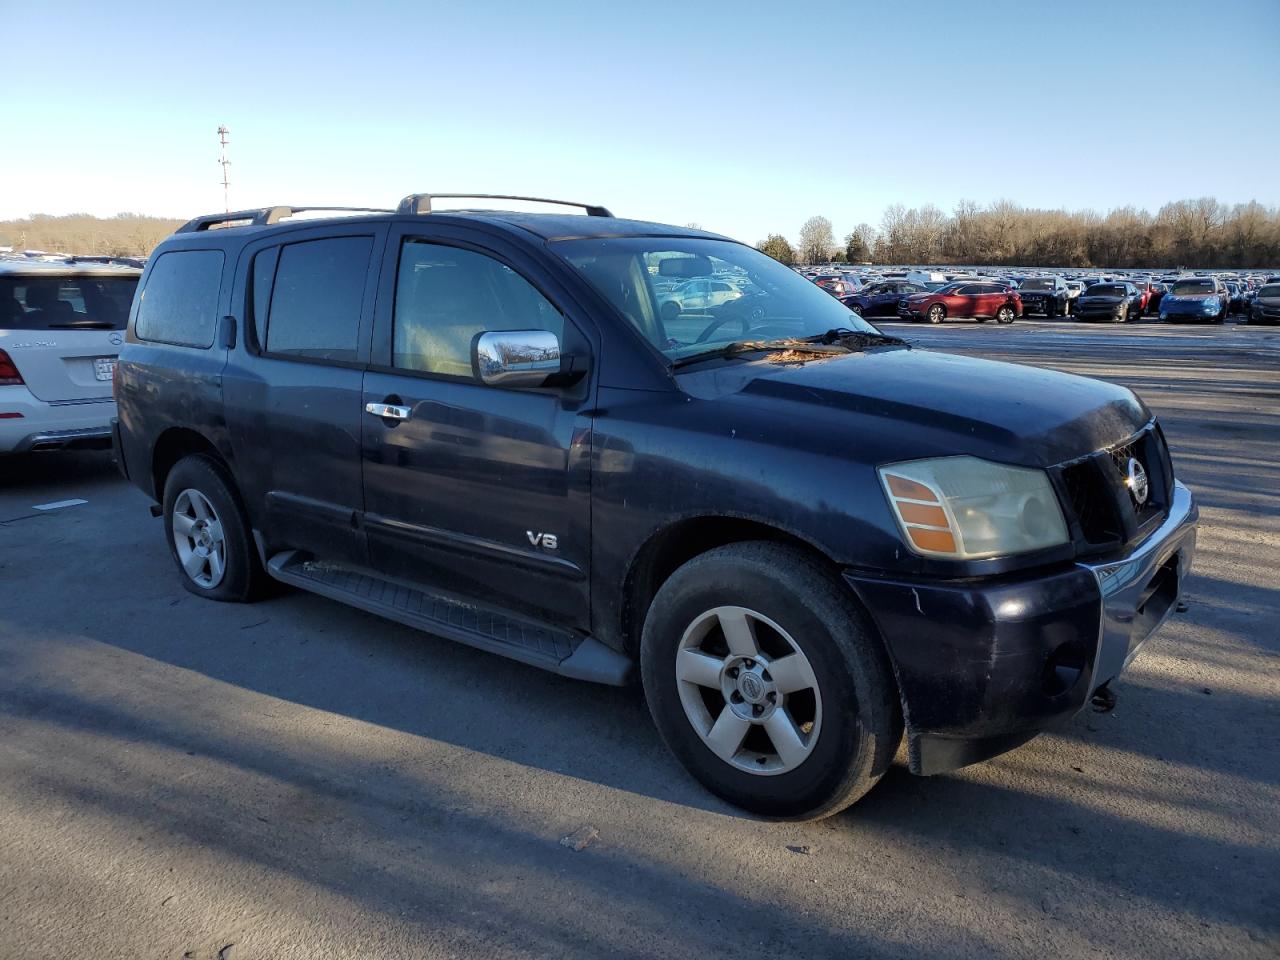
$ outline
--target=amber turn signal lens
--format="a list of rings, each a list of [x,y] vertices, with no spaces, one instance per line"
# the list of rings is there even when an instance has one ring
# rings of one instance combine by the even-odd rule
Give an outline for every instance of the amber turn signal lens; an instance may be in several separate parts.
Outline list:
[[[949,525],[945,511],[941,507],[903,501],[896,504],[897,511],[905,524],[918,524],[946,529]]]
[[[949,530],[937,530],[915,527],[907,527],[907,532],[913,545],[921,550],[939,553],[953,553],[957,550],[954,538]]]
[[[892,474],[885,474],[885,479],[893,496],[899,498],[927,501],[933,503],[937,503],[937,498],[930,488],[920,483]]]

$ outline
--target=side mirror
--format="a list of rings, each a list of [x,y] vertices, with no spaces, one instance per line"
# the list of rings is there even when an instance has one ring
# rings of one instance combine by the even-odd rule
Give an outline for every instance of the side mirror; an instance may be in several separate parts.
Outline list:
[[[543,330],[523,330],[519,331],[492,331],[478,334],[472,342],[472,366],[475,377],[486,385],[505,388],[542,387],[562,373],[561,345],[556,334]]]

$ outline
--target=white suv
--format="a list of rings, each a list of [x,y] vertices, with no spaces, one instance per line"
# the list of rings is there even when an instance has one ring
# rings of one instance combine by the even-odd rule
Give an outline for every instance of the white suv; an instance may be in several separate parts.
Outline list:
[[[110,447],[111,423],[116,409],[112,394],[112,377],[141,269],[113,262],[85,262],[71,258],[55,261],[3,257],[0,261],[0,454],[74,447]]]

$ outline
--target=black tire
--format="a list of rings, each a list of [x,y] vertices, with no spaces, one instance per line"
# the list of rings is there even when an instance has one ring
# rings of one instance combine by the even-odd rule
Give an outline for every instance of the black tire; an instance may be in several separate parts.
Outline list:
[[[946,318],[947,314],[946,307],[939,303],[932,304],[926,313],[926,319],[933,324],[941,324]]]
[[[807,553],[789,546],[765,542],[747,542],[713,549],[684,564],[662,585],[645,618],[640,653],[644,690],[653,720],[670,750],[692,775],[715,795],[754,813],[777,818],[812,820],[838,813],[872,788],[890,765],[902,737],[902,718],[892,670],[882,644],[848,589]],[[821,723],[807,757],[792,769],[770,775],[748,772],[714,754],[685,712],[676,675],[676,657],[686,630],[709,611],[728,606],[749,607],[786,630],[811,664],[821,705]],[[721,697],[719,711],[730,709]]]
[[[1046,320],[1051,320],[1055,318],[1057,314],[1056,305],[1055,301],[1050,300],[1046,302],[1044,313]]]
[[[163,504],[166,541],[184,587],[197,596],[225,602],[251,602],[265,594],[272,582],[263,568],[252,538],[249,522],[231,475],[222,462],[211,456],[201,454],[184,457],[171,469],[165,482]],[[211,586],[202,586],[184,569],[174,537],[175,505],[184,491],[197,491],[211,504],[222,529],[222,554],[224,567],[220,580]]]

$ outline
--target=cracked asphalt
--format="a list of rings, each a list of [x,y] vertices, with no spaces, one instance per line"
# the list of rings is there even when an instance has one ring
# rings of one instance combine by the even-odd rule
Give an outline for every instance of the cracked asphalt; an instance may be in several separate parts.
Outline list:
[[[1083,712],[1065,727],[990,763],[925,780],[896,769],[863,801],[840,816],[807,826],[754,821],[703,792],[663,750],[638,692],[585,685],[439,640],[307,594],[290,593],[250,607],[202,602],[182,590],[144,496],[118,478],[106,454],[49,455],[0,461],[0,958],[616,957],[1041,957],[1276,958],[1280,945],[1280,328],[1099,327],[1029,321],[1011,326],[883,324],[925,346],[1035,363],[1111,379],[1136,388],[1163,420],[1179,474],[1200,497],[1203,524],[1185,612],[1176,614],[1117,683],[1114,712]],[[87,502],[44,512],[34,506],[79,497]]]

